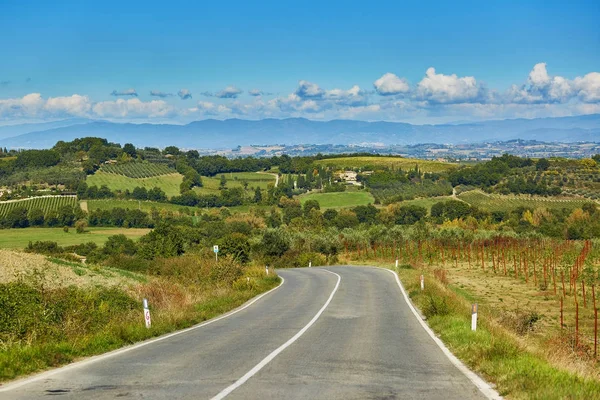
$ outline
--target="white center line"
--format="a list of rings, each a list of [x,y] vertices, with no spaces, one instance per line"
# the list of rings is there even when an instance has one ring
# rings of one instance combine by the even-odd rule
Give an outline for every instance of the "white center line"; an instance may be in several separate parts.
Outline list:
[[[332,300],[339,287],[341,280],[341,276],[333,272],[324,269],[323,271],[336,275],[338,279],[336,284],[328,299],[321,309],[317,313],[306,326],[305,326],[295,335],[286,342],[272,352],[233,384],[223,390],[211,399],[213,400],[219,400],[223,399],[257,373],[263,368],[284,350],[288,347],[304,334],[318,319],[328,306]]]

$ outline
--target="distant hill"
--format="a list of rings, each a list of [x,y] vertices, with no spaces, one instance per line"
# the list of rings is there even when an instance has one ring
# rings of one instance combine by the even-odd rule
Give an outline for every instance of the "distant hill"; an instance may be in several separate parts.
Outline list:
[[[0,146],[12,148],[49,148],[60,140],[68,141],[79,137],[94,136],[121,143],[131,142],[139,147],[151,146],[158,147],[173,145],[183,148],[221,149],[254,144],[349,144],[380,143],[386,145],[397,144],[406,145],[424,143],[445,143],[450,144],[514,140],[514,139],[570,142],[587,141],[600,141],[600,114],[581,116],[552,118],[497,120],[459,124],[421,125],[390,122],[371,122],[348,120],[316,121],[300,118],[251,120],[231,119],[222,121],[211,119],[193,122],[186,125],[116,123],[101,121],[70,123],[64,122],[64,126],[26,126],[0,127]]]

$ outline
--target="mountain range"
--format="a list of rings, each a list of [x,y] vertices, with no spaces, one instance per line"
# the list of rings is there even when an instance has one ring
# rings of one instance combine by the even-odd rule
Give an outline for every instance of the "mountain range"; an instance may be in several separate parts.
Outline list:
[[[140,124],[74,119],[35,124],[0,126],[0,146],[11,148],[50,148],[59,140],[68,141],[81,137],[93,136],[105,138],[112,142],[132,143],[138,147],[163,147],[173,145],[186,149],[223,149],[248,145],[284,144],[288,145],[307,144],[356,144],[407,145],[423,143],[453,144],[504,141],[518,139],[551,142],[600,142],[600,113],[583,116],[525,119],[494,120],[468,123],[429,125],[418,125],[396,122],[372,122],[349,120],[316,121],[302,118],[248,120],[237,119],[219,120],[210,119],[192,122],[186,125],[162,124]]]

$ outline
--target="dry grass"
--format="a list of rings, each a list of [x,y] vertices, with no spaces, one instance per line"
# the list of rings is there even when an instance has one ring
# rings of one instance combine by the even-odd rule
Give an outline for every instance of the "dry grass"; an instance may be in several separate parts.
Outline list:
[[[74,263],[57,263],[42,255],[34,254],[2,249],[0,253],[0,283],[6,283],[20,280],[31,281],[41,284],[48,288],[59,288],[73,285],[81,288],[97,286],[126,288],[130,286],[139,284],[139,280],[135,274],[107,268],[103,268]]]

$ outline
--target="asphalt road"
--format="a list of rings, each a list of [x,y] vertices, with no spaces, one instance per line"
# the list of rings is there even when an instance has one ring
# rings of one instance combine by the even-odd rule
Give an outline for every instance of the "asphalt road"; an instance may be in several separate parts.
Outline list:
[[[393,275],[385,270],[362,267],[333,267],[277,271],[286,280],[281,286],[241,311],[213,323],[140,347],[68,367],[0,388],[0,399],[32,399],[48,397],[98,399],[112,398],[153,399],[263,399],[267,398],[312,399],[480,399],[485,397],[468,377],[455,366],[426,332],[408,306]]]

